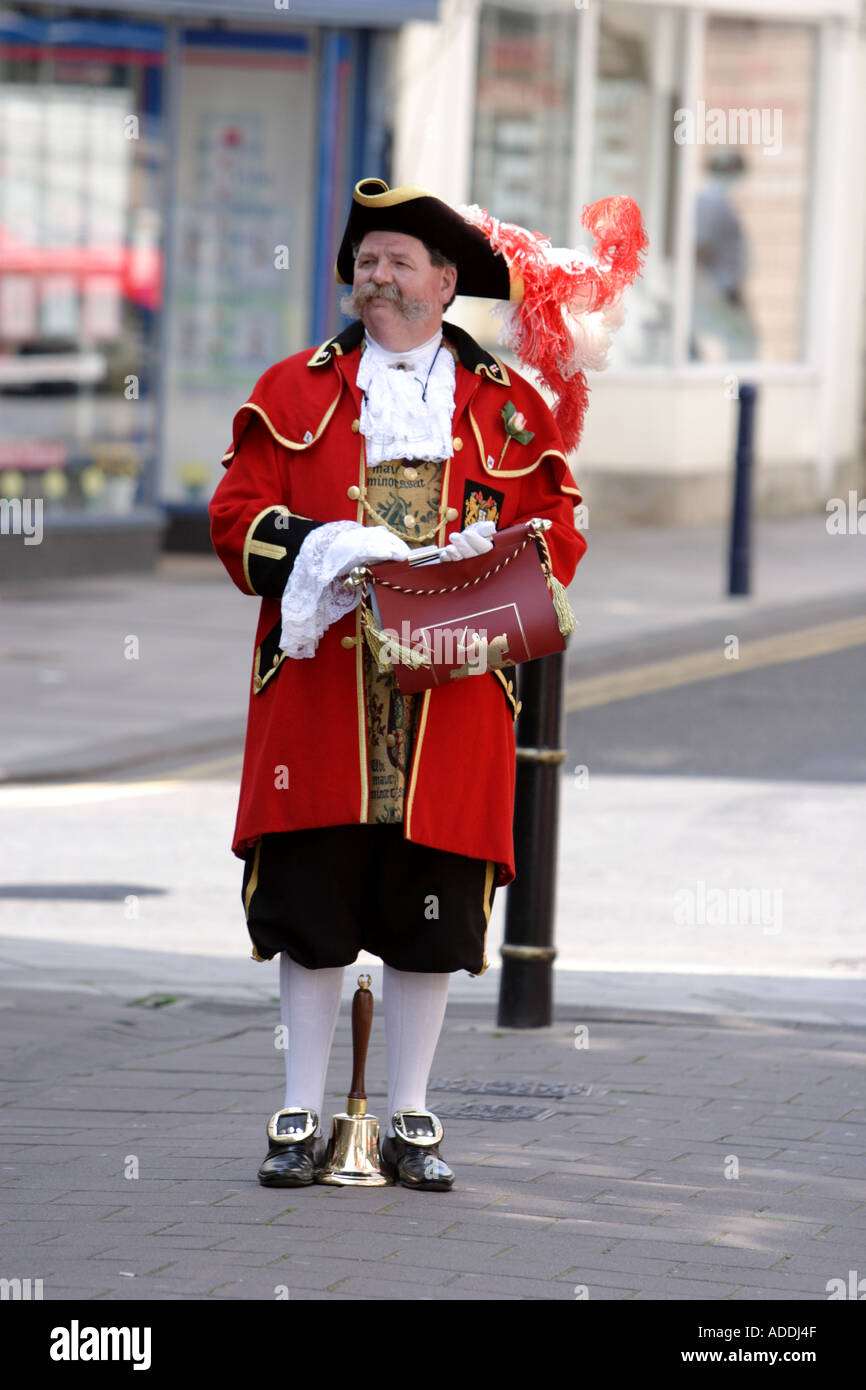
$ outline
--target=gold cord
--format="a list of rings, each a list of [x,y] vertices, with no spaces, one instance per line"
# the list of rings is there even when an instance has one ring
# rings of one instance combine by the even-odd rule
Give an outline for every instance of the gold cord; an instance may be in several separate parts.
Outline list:
[[[431,529],[422,533],[410,535],[400,530],[383,519],[367,499],[366,486],[360,496],[361,503],[367,514],[375,519],[375,523],[384,527],[404,541],[425,542],[435,538],[448,511],[447,505],[440,500],[437,521]]]
[[[489,570],[473,579],[447,588],[424,589],[412,588],[396,584],[381,577],[375,578],[375,583],[395,591],[419,596],[452,593],[474,586],[490,578],[506,566],[520,554],[534,537],[528,534],[516,547],[513,552],[508,554]]]

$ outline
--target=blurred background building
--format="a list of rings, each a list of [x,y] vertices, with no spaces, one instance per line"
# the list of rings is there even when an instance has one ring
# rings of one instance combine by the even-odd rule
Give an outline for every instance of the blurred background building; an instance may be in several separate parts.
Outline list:
[[[588,499],[592,524],[610,518],[664,522],[717,519],[728,508],[738,381],[759,383],[756,490],[763,510],[794,511],[821,505],[834,490],[861,481],[864,442],[864,190],[866,186],[866,48],[860,0],[713,0],[712,4],[606,0],[442,0],[439,25],[410,25],[400,34],[393,173],[436,188],[451,201],[477,201],[499,216],[545,232],[557,245],[574,245],[583,205],[614,193],[631,194],[643,210],[651,244],[646,271],[627,297],[627,321],[614,343],[609,373],[595,378],[583,441],[573,467]]]
[[[756,496],[764,511],[810,510],[863,480],[866,190],[866,46],[862,0],[723,0],[711,5],[630,0],[131,0],[116,4],[6,5],[0,20],[0,499],[43,498],[45,537],[40,546],[3,534],[0,575],[150,566],[160,547],[206,546],[206,513],[235,410],[268,365],[341,327],[333,262],[353,182],[364,174],[424,184],[452,202],[475,202],[569,246],[578,245],[581,207],[610,193],[630,193],[642,207],[652,248],[605,375],[594,378],[585,434],[573,467],[587,497],[592,525],[611,519],[669,523],[721,518],[728,508],[738,382],[759,383]],[[498,327],[482,305],[460,300],[450,314],[493,347]]]

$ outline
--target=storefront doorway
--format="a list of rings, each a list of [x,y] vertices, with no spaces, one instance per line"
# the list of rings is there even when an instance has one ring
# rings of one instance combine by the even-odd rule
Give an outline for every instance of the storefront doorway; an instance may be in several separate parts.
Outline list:
[[[168,239],[170,303],[160,499],[169,503],[206,501],[221,474],[220,460],[230,441],[231,419],[261,374],[278,359],[306,345],[311,294],[311,236],[315,107],[313,43],[305,33],[278,36],[203,29],[183,32],[179,71],[177,139],[172,172],[171,225]]]

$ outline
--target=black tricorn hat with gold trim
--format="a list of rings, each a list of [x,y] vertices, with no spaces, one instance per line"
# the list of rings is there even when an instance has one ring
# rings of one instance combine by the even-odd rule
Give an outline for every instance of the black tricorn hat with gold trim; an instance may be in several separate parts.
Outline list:
[[[522,298],[522,280],[512,280],[506,259],[491,246],[489,238],[476,226],[467,221],[458,211],[419,185],[405,185],[392,189],[381,179],[368,177],[355,185],[349,217],[336,262],[336,278],[339,283],[352,284],[354,276],[354,245],[359,244],[367,233],[374,231],[395,231],[416,237],[454,263],[458,272],[455,294],[506,300]]]
[[[336,264],[336,280],[347,285],[354,280],[354,247],[371,231],[393,231],[413,235],[457,265],[456,293],[511,302],[496,306],[503,316],[502,340],[525,366],[532,368],[555,397],[554,415],[567,451],[577,446],[589,397],[585,369],[600,370],[605,364],[610,340],[621,319],[620,301],[626,288],[641,274],[648,243],[639,208],[631,197],[615,195],[583,208],[582,223],[595,239],[595,252],[553,247],[547,238],[518,225],[500,221],[476,204],[453,208],[421,187],[409,184],[391,190],[381,179],[370,178],[356,184],[351,210]]]

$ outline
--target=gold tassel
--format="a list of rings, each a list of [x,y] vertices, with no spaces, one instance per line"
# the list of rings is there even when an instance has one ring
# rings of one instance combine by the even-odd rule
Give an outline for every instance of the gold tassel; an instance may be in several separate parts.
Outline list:
[[[536,540],[540,542],[545,560],[543,567],[557,616],[560,631],[564,638],[575,630],[578,622],[569,602],[566,589],[553,573],[551,559],[546,537],[543,532],[535,532]]]
[[[578,624],[574,613],[570,605],[565,587],[551,572],[549,576],[550,588],[561,634],[566,636],[573,632]]]
[[[386,657],[382,658],[382,649],[387,645],[389,652],[395,652],[398,662],[416,669],[429,664],[424,654],[405,647],[398,643],[381,630],[377,628],[370,609],[364,606],[362,621],[368,646],[380,672],[387,672],[393,670],[393,662]]]
[[[380,652],[386,641],[385,634],[376,627],[370,609],[365,606],[362,612],[362,623],[367,644],[380,672],[386,672],[392,669],[391,662],[383,661]]]

